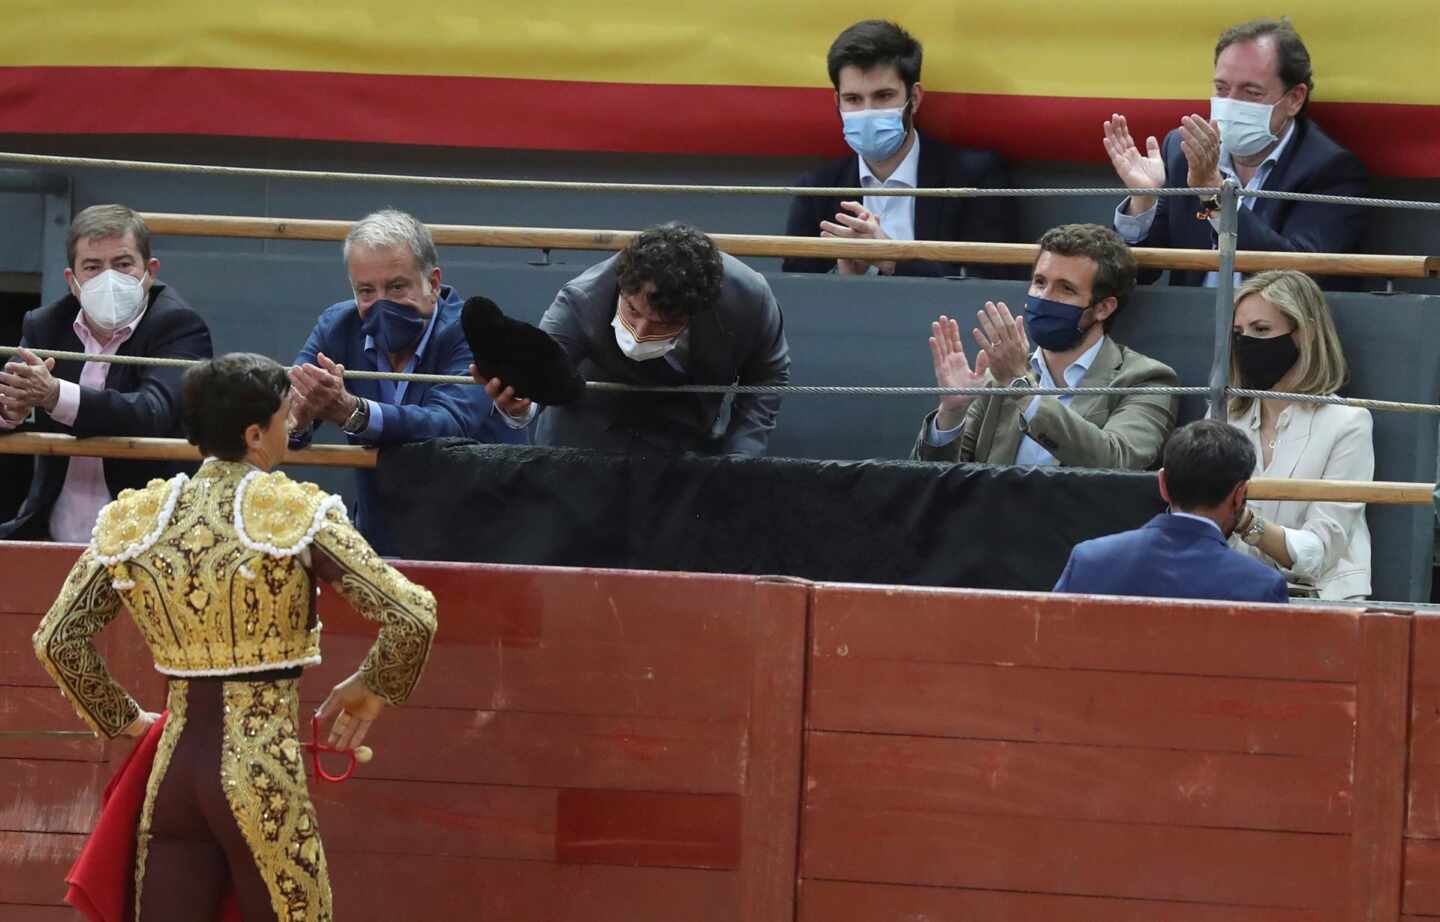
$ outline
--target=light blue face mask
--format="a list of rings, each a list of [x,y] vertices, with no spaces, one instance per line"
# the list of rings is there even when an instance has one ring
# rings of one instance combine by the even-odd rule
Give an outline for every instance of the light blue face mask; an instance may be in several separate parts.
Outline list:
[[[1274,104],[1253,103],[1221,97],[1211,97],[1211,119],[1218,123],[1222,146],[1233,156],[1248,157],[1256,155],[1280,139],[1269,130]]]
[[[906,109],[902,107],[887,109],[870,109],[841,113],[845,141],[858,155],[869,161],[882,161],[894,155],[904,143],[908,133],[904,116]]]

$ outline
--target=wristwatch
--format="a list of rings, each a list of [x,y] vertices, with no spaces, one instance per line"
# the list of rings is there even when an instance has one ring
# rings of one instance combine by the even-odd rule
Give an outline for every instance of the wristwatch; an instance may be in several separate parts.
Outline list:
[[[1267,524],[1263,516],[1256,511],[1249,509],[1250,523],[1241,530],[1240,535],[1243,542],[1252,546],[1257,546],[1262,538]]]
[[[369,401],[362,398],[357,398],[357,404],[355,409],[342,427],[343,432],[354,435],[359,434],[368,427],[369,417]]]
[[[1213,195],[1207,198],[1199,199],[1200,209],[1196,214],[1197,220],[1206,221],[1221,211],[1221,203],[1218,195]]]
[[[1016,377],[1011,380],[1007,386],[1009,388],[1030,388],[1034,386],[1034,383],[1029,375],[1025,374]]]

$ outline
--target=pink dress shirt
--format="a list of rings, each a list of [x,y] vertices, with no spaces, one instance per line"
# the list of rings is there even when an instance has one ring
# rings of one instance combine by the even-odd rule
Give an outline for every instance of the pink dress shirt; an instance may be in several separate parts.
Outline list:
[[[49,526],[51,539],[58,542],[89,544],[99,511],[112,500],[104,475],[103,460],[99,458],[73,457],[69,461],[65,482],[50,515]],[[79,409],[81,388],[105,389],[110,363],[87,362],[83,366],[78,383],[60,379],[56,407],[48,413],[52,419],[63,426],[74,427]],[[130,323],[116,331],[107,342],[101,343],[84,321],[82,311],[74,318],[73,329],[87,354],[114,355],[131,336],[144,316],[144,311]],[[0,417],[0,428],[13,428],[18,424]]]

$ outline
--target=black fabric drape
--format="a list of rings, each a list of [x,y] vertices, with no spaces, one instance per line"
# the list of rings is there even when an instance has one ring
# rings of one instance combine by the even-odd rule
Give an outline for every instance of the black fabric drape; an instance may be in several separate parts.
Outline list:
[[[428,560],[786,575],[816,580],[1047,591],[1057,578],[1075,542],[1140,526],[1163,508],[1153,474],[884,461],[832,462],[787,459],[617,453],[483,444],[453,439],[383,449],[375,481],[400,555]]]

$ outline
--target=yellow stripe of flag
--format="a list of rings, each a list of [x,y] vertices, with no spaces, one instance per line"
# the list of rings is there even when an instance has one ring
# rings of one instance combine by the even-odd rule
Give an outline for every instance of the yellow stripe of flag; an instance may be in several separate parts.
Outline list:
[[[598,6],[578,0],[438,0],[408,5],[386,0],[262,0],[250,3],[160,0],[140,5],[88,0],[58,8],[48,0],[20,0],[9,5],[0,66],[109,66],[242,68],[373,74],[464,76],[653,84],[748,85],[802,87],[827,85],[823,55],[837,31],[876,12],[874,3],[845,0],[776,3],[771,0],[642,0]],[[924,83],[929,90],[1034,96],[1193,99],[1208,97],[1213,44],[1221,29],[1264,11],[1249,0],[1216,0],[1195,4],[1164,0],[1057,1],[1053,0],[934,0],[887,5],[884,10],[925,42]],[[1317,100],[1440,105],[1440,8],[1435,0],[1292,0],[1275,11],[1288,13],[1310,48],[1317,72]]]

